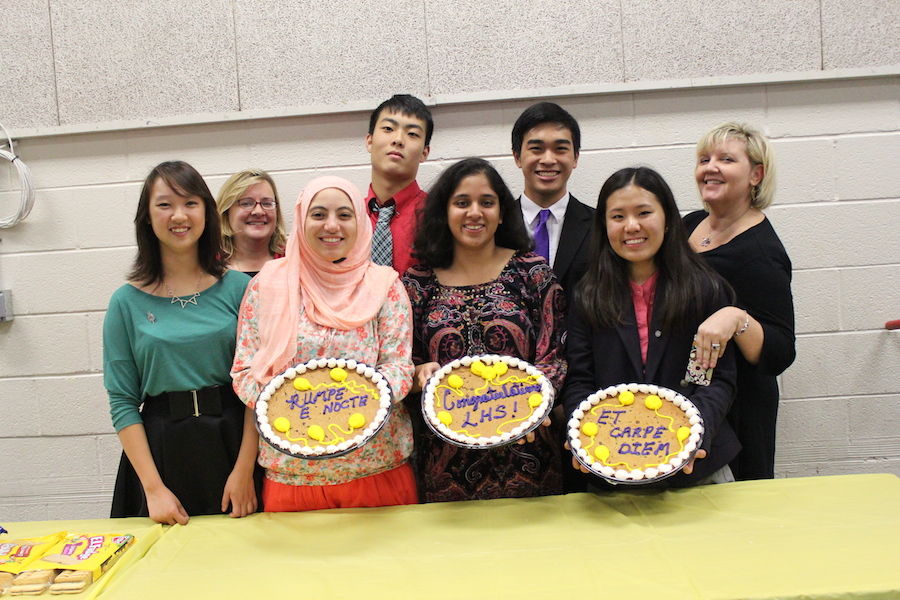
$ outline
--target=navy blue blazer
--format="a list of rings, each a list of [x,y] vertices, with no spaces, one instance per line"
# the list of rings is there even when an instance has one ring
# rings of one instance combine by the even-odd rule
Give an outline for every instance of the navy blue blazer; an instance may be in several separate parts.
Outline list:
[[[726,417],[736,391],[735,343],[730,342],[715,368],[711,384],[704,386],[684,382],[694,334],[702,320],[688,319],[672,330],[662,328],[657,319],[658,310],[666,301],[665,282],[658,281],[650,323],[646,371],[643,366],[633,306],[629,304],[627,323],[593,332],[574,306],[569,308],[567,350],[568,372],[562,396],[567,420],[580,403],[595,391],[623,383],[651,383],[675,390],[690,399],[699,410],[704,420],[705,432],[701,447],[707,451],[707,458],[696,460],[692,474],[679,473],[663,481],[659,485],[682,487],[692,485],[729,463],[740,450],[740,444]],[[724,291],[713,299],[711,285],[705,294],[714,310],[729,305]]]

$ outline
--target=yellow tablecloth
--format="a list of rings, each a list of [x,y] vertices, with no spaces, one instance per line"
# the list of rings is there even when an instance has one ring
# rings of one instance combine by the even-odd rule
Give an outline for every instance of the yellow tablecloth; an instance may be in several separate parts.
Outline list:
[[[892,475],[854,475],[739,483],[657,493],[627,489],[604,495],[581,494],[525,500],[499,500],[371,509],[334,510],[291,514],[258,514],[239,521],[224,517],[194,517],[186,527],[170,527],[135,564],[111,577],[98,597],[138,599],[215,598],[288,598],[338,600],[345,598],[435,599],[528,598],[718,599],[723,598],[900,598],[900,517],[900,479]]]

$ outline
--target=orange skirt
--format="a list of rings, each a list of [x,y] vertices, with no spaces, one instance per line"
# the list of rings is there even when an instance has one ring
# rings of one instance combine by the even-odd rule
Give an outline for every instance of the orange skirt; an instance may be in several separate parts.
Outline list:
[[[399,505],[418,504],[418,497],[414,473],[408,462],[399,467],[382,473],[339,484],[316,486],[298,486],[274,482],[268,478],[264,479],[262,492],[264,511],[269,512],[294,512],[335,508],[373,507]]]

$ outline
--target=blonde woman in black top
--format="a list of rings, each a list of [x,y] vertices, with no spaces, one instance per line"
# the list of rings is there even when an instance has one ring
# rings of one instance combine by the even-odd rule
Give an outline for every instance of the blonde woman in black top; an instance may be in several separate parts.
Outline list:
[[[726,123],[713,128],[698,143],[695,177],[705,210],[692,213],[683,218],[691,237],[690,244],[733,287],[737,298],[734,305],[720,309],[698,326],[697,339],[700,362],[713,367],[731,342],[737,346],[737,394],[728,418],[742,443],[742,450],[730,466],[737,480],[774,478],[775,434],[779,392],[776,379],[795,359],[794,313],[791,289],[791,262],[775,231],[762,211],[772,203],[775,189],[775,165],[770,143],[758,129],[747,124]]]

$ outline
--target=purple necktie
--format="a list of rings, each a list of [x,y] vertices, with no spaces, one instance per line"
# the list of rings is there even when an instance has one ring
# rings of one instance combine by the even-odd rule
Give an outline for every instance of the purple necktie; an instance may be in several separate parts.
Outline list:
[[[539,219],[534,231],[535,248],[535,252],[545,258],[549,264],[550,259],[549,240],[549,235],[546,222],[551,213],[549,209],[542,209],[539,214]]]

